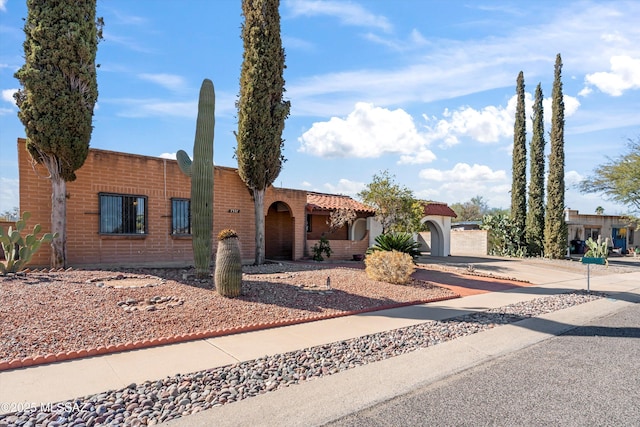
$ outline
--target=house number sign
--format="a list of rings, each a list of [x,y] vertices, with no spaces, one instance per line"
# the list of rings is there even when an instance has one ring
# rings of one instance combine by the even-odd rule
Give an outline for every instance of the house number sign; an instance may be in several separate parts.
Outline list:
[[[231,213],[240,213],[240,209],[229,209],[228,212]]]

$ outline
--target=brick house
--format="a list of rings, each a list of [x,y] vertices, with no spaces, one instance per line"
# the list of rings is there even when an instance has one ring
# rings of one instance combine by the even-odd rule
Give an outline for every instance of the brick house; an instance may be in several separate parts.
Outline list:
[[[323,237],[328,238],[332,252],[331,259],[352,259],[356,256],[364,254],[373,243],[373,239],[379,234],[377,222],[374,220],[375,210],[347,196],[308,192],[307,197],[307,235],[307,247],[311,254],[311,248]],[[355,212],[356,216],[352,223],[335,230],[330,229],[329,219],[330,213],[338,209],[347,209]]]
[[[84,165],[76,172],[77,180],[67,183],[67,263],[71,266],[189,265],[193,262],[189,214],[190,179],[180,171],[176,160],[94,149],[90,150]],[[265,194],[265,258],[295,260],[307,256],[316,236],[315,232],[307,232],[307,220],[311,225],[310,230],[321,230],[328,214],[329,205],[312,203],[322,198],[351,206],[352,199],[342,196],[312,194],[302,190],[269,187]],[[213,239],[221,229],[232,228],[239,233],[243,263],[252,263],[255,259],[255,225],[253,200],[235,168],[214,166],[214,204]],[[38,223],[47,231],[51,230],[51,187],[46,169],[34,163],[25,146],[25,139],[19,138],[18,147],[20,210],[29,212],[33,215],[27,224],[29,228]],[[361,219],[374,214],[359,204],[358,219],[352,226],[339,231],[331,239],[347,241],[350,236],[363,237],[356,243],[336,242],[334,259],[351,258],[353,253],[363,253],[369,245]],[[31,263],[34,267],[50,265],[51,248],[45,244],[35,255]],[[213,251],[215,260],[216,243],[214,239]]]

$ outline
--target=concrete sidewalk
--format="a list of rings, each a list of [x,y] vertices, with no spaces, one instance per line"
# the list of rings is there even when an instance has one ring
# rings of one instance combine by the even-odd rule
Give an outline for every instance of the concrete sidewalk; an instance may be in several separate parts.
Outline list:
[[[278,328],[82,359],[0,372],[0,402],[22,402],[51,403],[125,387],[131,384],[217,367],[261,357],[333,342],[416,324],[431,320],[440,320],[475,311],[481,311],[560,292],[586,288],[586,278],[581,274],[559,272],[541,269],[530,274],[539,278],[540,285],[483,294],[436,303],[407,307]],[[640,291],[640,272],[597,276],[591,278],[591,290],[607,292],[614,297],[559,312],[560,317],[565,312],[571,313],[568,318],[555,321],[559,325],[574,325],[619,309],[630,301],[635,301]],[[498,352],[510,351],[513,345],[522,346],[557,333],[557,328],[537,330],[525,329],[534,335],[526,338],[520,326],[511,325],[478,334],[484,338],[467,338],[483,341],[492,336]],[[466,363],[495,355],[495,351],[489,351],[490,347],[474,354],[464,351],[455,357]],[[452,363],[453,354],[439,345],[431,349],[451,363],[449,370],[459,365]],[[345,372],[349,375],[366,374],[373,367],[363,367]],[[237,403],[245,405],[269,395],[281,396],[279,391]],[[290,388],[292,394],[312,386],[303,384]],[[336,379],[332,376],[312,383],[332,384]],[[393,365],[396,359],[401,366],[405,359],[394,358],[384,362]],[[330,393],[334,405],[338,405],[338,395]],[[223,407],[207,412],[204,416],[219,410],[232,411]],[[192,417],[186,417],[183,425],[191,425]],[[448,370],[434,370],[432,366],[429,370],[440,374]],[[243,425],[240,421],[229,425]],[[351,401],[349,396],[343,403]]]

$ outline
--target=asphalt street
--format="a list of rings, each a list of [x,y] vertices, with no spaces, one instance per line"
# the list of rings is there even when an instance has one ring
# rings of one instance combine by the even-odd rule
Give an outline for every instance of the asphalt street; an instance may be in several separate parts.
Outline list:
[[[627,308],[526,348],[500,357],[434,383],[415,389],[411,392],[349,415],[327,425],[332,426],[597,426],[640,426],[640,304],[636,303]]]

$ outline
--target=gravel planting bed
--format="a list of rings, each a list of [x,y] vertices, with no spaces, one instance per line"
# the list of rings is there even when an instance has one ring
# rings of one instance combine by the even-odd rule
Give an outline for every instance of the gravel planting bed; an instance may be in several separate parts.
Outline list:
[[[74,270],[59,272],[33,271],[23,275],[0,276],[0,361],[20,359],[169,337],[201,332],[222,331],[264,323],[309,319],[412,302],[455,297],[454,292],[417,279],[406,285],[396,285],[370,280],[361,268],[338,267],[328,264],[273,263],[260,266],[248,266],[243,269],[243,296],[232,299],[221,297],[212,287],[212,279],[197,280],[193,269],[143,269],[112,271],[92,270]]]
[[[199,372],[131,385],[125,388],[54,404],[48,411],[35,408],[0,417],[0,426],[17,425],[95,426],[102,425],[123,425],[127,426],[152,425],[198,412],[213,407],[240,400],[370,363],[510,323],[588,302],[603,296],[595,293],[574,292],[546,297],[499,308],[440,321],[430,321],[422,324],[258,359]]]

